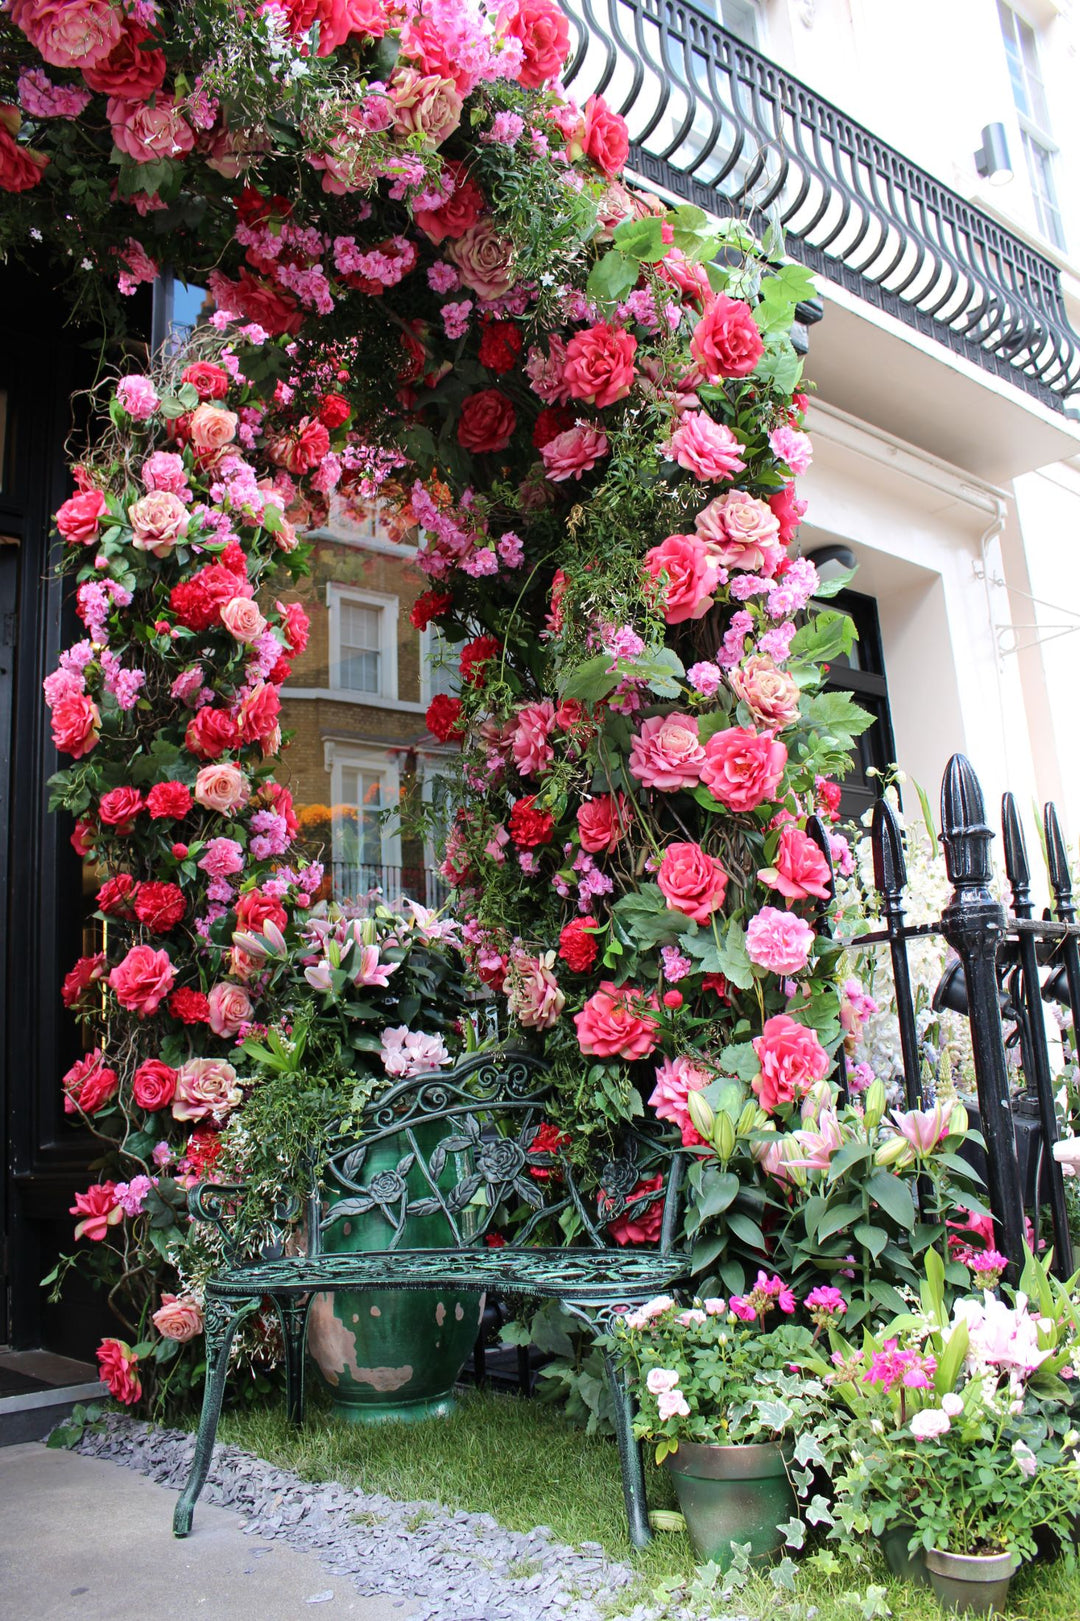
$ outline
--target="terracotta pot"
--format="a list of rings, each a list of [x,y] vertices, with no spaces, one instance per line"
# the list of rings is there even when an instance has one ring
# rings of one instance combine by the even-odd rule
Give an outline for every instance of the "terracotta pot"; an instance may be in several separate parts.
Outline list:
[[[779,1528],[796,1513],[796,1497],[787,1475],[783,1450],[779,1443],[722,1446],[681,1441],[677,1452],[665,1458],[694,1549],[700,1558],[726,1568],[733,1562],[733,1544],[750,1544],[751,1558],[763,1562],[784,1545],[785,1534]]]
[[[943,1605],[962,1614],[976,1616],[992,1616],[1003,1612],[1011,1580],[1020,1563],[1020,1556],[1014,1552],[986,1555],[964,1555],[934,1548],[926,1551],[925,1560],[932,1588]]]

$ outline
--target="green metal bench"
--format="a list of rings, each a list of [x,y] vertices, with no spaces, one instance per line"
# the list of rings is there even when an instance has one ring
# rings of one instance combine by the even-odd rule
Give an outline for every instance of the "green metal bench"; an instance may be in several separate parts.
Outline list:
[[[488,1291],[498,1298],[552,1298],[596,1334],[604,1331],[617,1311],[633,1308],[689,1278],[690,1256],[673,1249],[685,1154],[659,1127],[629,1125],[616,1157],[598,1168],[591,1195],[583,1195],[577,1171],[561,1151],[535,1146],[550,1095],[545,1065],[528,1054],[500,1052],[473,1056],[449,1072],[424,1074],[397,1084],[366,1108],[359,1137],[329,1155],[321,1180],[344,1190],[345,1198],[327,1209],[317,1195],[308,1204],[306,1255],[246,1261],[233,1242],[228,1218],[242,1189],[205,1183],[188,1195],[193,1217],[215,1223],[224,1238],[228,1265],[208,1282],[205,1293],[206,1371],[202,1412],[191,1471],[174,1513],[174,1534],[190,1533],[195,1504],[208,1473],[236,1329],[269,1298],[278,1312],[285,1340],[288,1417],[303,1422],[307,1315],[314,1295],[334,1291],[449,1289]],[[611,1357],[606,1355],[630,1534],[638,1547],[650,1540],[640,1447],[633,1438],[631,1396]],[[378,1209],[392,1229],[389,1249],[356,1253],[321,1254],[321,1235],[350,1215]],[[606,1228],[618,1218],[638,1216],[663,1199],[660,1239],[647,1249],[615,1245]],[[406,1218],[442,1211],[454,1242],[441,1249],[411,1249],[401,1246]],[[395,1171],[364,1171],[373,1147],[399,1137],[403,1153]],[[580,1229],[573,1247],[550,1243],[562,1216]],[[503,1247],[488,1247],[486,1235],[507,1226],[512,1235]]]

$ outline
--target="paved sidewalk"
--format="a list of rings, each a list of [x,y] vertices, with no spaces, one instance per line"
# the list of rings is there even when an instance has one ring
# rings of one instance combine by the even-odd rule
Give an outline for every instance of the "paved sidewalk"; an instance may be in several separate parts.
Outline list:
[[[413,1607],[408,1600],[358,1596],[347,1576],[330,1577],[315,1555],[244,1533],[238,1514],[201,1501],[192,1537],[178,1541],[171,1536],[171,1522],[175,1493],[110,1462],[30,1443],[0,1449],[0,1614],[4,1621],[154,1621],[186,1613],[216,1621],[406,1621]]]

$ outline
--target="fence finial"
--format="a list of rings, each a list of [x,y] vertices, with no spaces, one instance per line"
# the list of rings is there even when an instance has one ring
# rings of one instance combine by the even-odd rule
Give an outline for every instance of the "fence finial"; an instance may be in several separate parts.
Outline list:
[[[963,754],[954,754],[948,762],[941,789],[942,839],[948,876],[953,884],[962,888],[988,885],[992,876],[990,849],[993,832],[986,822],[984,796],[976,774],[969,760]]]
[[[1048,802],[1044,808],[1044,826],[1050,884],[1059,906],[1072,902],[1072,881],[1067,851],[1054,802]]]
[[[873,806],[871,830],[875,887],[886,902],[901,896],[906,888],[908,879],[901,827],[892,805],[885,798],[878,798]]]
[[[1002,801],[1002,819],[1004,851],[1006,871],[1018,903],[1023,904],[1029,897],[1030,869],[1024,836],[1015,797],[1011,792],[1005,792]]]

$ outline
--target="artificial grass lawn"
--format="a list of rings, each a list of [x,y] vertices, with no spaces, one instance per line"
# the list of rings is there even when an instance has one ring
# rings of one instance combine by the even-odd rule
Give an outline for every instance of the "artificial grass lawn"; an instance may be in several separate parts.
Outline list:
[[[458,1411],[449,1418],[416,1425],[355,1426],[332,1419],[318,1389],[313,1391],[303,1429],[290,1427],[278,1402],[263,1409],[234,1410],[223,1415],[218,1436],[311,1481],[334,1480],[400,1500],[438,1501],[450,1508],[490,1514],[511,1530],[526,1531],[544,1524],[565,1542],[597,1541],[611,1557],[631,1564],[640,1575],[640,1589],[612,1605],[612,1619],[667,1582],[693,1579],[694,1561],[687,1537],[682,1532],[658,1533],[647,1550],[632,1550],[626,1532],[617,1454],[612,1440],[584,1434],[556,1410],[530,1399],[472,1390],[461,1394]],[[760,1577],[728,1601],[716,1600],[716,1614],[749,1617],[753,1621],[851,1621],[890,1614],[899,1621],[942,1621],[947,1615],[929,1591],[891,1580],[877,1555],[869,1554],[863,1571],[829,1576],[801,1569],[793,1594]],[[1013,1580],[1009,1615],[1017,1621],[1080,1621],[1080,1578],[1057,1566],[1033,1566]],[[649,1467],[648,1488],[651,1509],[676,1506],[667,1473]],[[871,1583],[885,1591],[877,1609],[862,1598]]]

